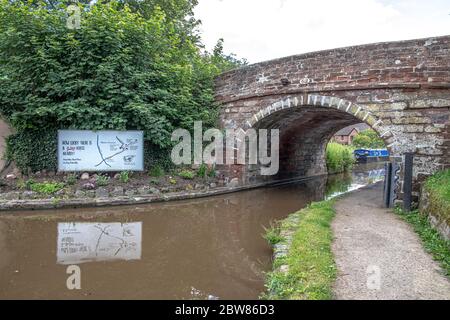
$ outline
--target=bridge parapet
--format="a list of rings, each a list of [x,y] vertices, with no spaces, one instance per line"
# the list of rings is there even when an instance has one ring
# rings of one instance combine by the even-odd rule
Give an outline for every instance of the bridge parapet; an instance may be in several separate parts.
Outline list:
[[[450,167],[450,36],[444,37],[376,44],[316,52],[264,62],[227,72],[216,79],[216,97],[221,106],[221,125],[225,128],[280,128],[280,167],[287,177],[295,173],[307,176],[326,173],[324,151],[327,142],[336,131],[350,124],[365,122],[379,133],[385,141],[393,156],[401,160],[405,152],[411,152],[415,154],[414,173],[414,192],[418,192],[423,178],[437,170]],[[228,171],[228,176],[240,178],[243,183],[251,183],[257,179],[249,168],[236,169],[233,165],[234,172]]]

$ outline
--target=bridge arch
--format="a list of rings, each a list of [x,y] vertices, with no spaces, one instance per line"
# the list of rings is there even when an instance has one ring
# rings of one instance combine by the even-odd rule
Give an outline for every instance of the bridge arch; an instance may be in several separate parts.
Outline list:
[[[371,44],[316,52],[287,57],[259,63],[224,73],[216,79],[216,101],[221,104],[220,123],[223,128],[282,128],[285,132],[282,149],[291,146],[291,151],[284,155],[296,160],[296,164],[305,163],[303,174],[307,176],[324,173],[322,162],[309,159],[305,148],[309,145],[311,154],[323,155],[323,142],[343,126],[364,121],[382,137],[395,160],[401,163],[406,152],[413,153],[415,157],[413,173],[414,193],[418,195],[421,181],[428,175],[445,168],[450,168],[450,67],[450,36],[433,38]],[[219,168],[227,177],[239,179],[242,184],[250,184],[258,180],[252,171],[243,166],[232,165]],[[303,145],[294,138],[302,137]],[[284,162],[284,168],[289,167],[289,162]],[[313,165],[308,169],[308,161]]]
[[[266,180],[281,180],[291,178],[326,174],[327,170],[325,158],[326,146],[336,132],[345,127],[353,124],[364,123],[375,130],[384,141],[388,149],[392,152],[391,146],[395,140],[394,134],[384,126],[383,121],[363,107],[348,100],[332,96],[313,94],[304,94],[300,95],[290,95],[282,98],[261,109],[245,120],[243,130],[253,129],[280,129],[280,172],[273,177],[258,177],[259,166],[247,166],[244,170],[247,183],[258,182]]]

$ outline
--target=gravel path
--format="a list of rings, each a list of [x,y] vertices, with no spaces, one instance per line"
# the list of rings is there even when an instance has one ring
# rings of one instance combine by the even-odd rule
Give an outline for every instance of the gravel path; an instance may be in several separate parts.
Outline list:
[[[332,225],[334,236],[333,250],[338,270],[338,274],[334,289],[335,299],[443,299],[450,300],[450,282],[443,274],[437,262],[433,261],[431,256],[425,252],[419,238],[410,226],[389,210],[382,207],[382,184],[378,183],[352,193],[337,201],[335,206],[337,214]]]

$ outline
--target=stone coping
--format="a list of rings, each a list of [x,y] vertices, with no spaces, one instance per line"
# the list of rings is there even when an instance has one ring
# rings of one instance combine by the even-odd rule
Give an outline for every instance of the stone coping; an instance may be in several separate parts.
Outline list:
[[[0,201],[0,211],[4,213],[9,211],[28,210],[46,210],[53,209],[76,208],[103,207],[116,206],[157,203],[171,201],[184,200],[208,197],[264,187],[272,186],[304,181],[319,177],[320,176],[312,176],[310,177],[303,177],[267,182],[235,187],[220,187],[212,189],[199,191],[182,191],[178,192],[144,195],[126,196],[122,196],[99,198],[80,198],[66,199],[62,198],[19,200],[6,200]]]

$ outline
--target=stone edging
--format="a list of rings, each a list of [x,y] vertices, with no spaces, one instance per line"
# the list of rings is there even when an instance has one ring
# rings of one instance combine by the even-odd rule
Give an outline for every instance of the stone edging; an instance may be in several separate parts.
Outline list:
[[[313,175],[313,177],[288,179],[280,181],[261,183],[252,185],[233,187],[222,187],[201,191],[185,191],[162,194],[157,194],[133,196],[121,196],[102,198],[86,198],[64,199],[60,198],[48,199],[10,200],[0,201],[0,211],[35,210],[62,209],[65,208],[77,208],[100,207],[145,204],[181,200],[193,199],[225,194],[268,186],[279,185],[299,181],[305,181],[318,177]]]

